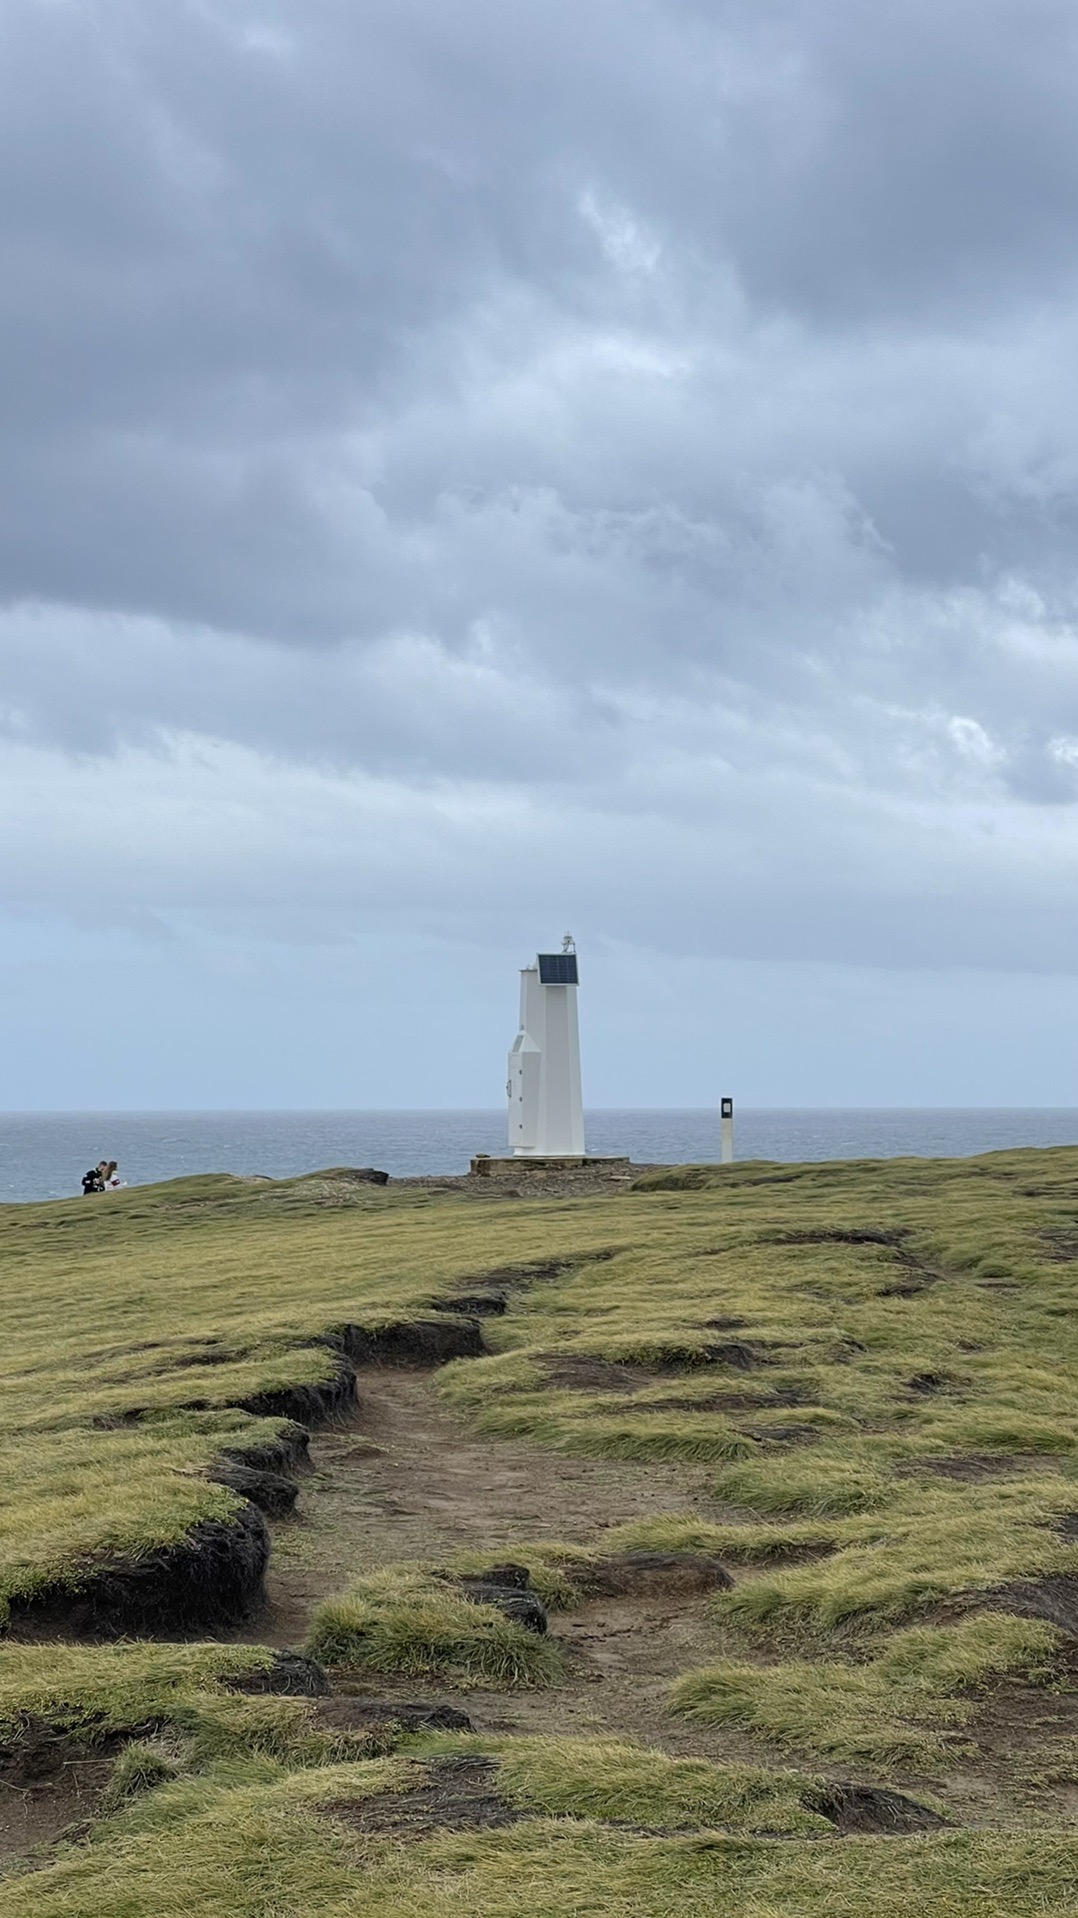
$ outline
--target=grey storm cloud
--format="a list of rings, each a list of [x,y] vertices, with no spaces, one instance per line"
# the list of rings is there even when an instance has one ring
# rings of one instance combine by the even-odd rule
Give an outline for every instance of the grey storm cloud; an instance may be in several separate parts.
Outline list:
[[[2,854],[6,889],[32,906],[83,898],[89,837],[111,843],[94,876],[100,913],[241,910],[288,917],[296,894],[346,912],[428,903],[456,927],[481,920],[524,856],[544,894],[576,900],[613,936],[630,940],[655,918],[683,949],[905,965],[1070,966],[1074,804],[1078,793],[1078,272],[1078,22],[1057,0],[693,3],[689,0],[500,1],[5,0],[0,106],[0,701],[10,806],[30,821]]]

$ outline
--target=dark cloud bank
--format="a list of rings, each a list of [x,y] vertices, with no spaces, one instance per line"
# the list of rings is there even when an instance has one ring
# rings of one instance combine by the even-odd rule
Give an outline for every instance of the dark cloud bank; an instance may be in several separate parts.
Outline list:
[[[1078,21],[1056,0],[716,5],[684,0],[361,0],[249,5],[243,0],[5,0],[0,99],[0,795],[9,922],[8,1015],[24,1034],[7,1103],[448,1102],[497,1096],[511,966],[570,922],[593,956],[596,1094],[681,1100],[730,1061],[759,1098],[1067,1099],[1078,1051],[1052,1039],[1074,1020],[1078,771]],[[63,1013],[86,981],[139,1041],[109,1049]],[[409,1010],[431,968],[442,1025],[458,1016],[468,1040],[426,1050]],[[304,1043],[273,1076],[249,1009],[266,1027],[303,1018]],[[326,1078],[311,1066],[346,1019],[348,1068]],[[169,1042],[161,995],[187,1008]]]

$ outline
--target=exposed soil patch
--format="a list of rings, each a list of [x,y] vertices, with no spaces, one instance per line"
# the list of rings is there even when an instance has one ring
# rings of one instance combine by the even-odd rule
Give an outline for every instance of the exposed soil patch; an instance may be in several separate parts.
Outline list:
[[[280,1473],[254,1468],[235,1459],[223,1459],[208,1470],[207,1477],[213,1482],[223,1484],[254,1504],[267,1516],[280,1517],[287,1515],[294,1506],[299,1488],[294,1480]]]
[[[372,1167],[337,1167],[327,1169],[318,1176],[322,1179],[340,1184],[358,1186],[371,1185],[383,1187],[389,1183],[390,1175],[383,1170]]]
[[[288,1475],[309,1469],[309,1447],[310,1433],[304,1425],[292,1422],[281,1430],[275,1438],[264,1440],[238,1441],[222,1450],[221,1458],[235,1460],[253,1469]]]
[[[898,1252],[903,1248],[903,1233],[876,1228],[820,1228],[763,1235],[753,1241],[754,1244],[781,1247],[807,1246],[825,1244],[882,1247]]]
[[[818,1443],[821,1437],[820,1429],[815,1426],[792,1424],[761,1426],[745,1425],[742,1429],[745,1436],[760,1444],[784,1446]]]
[[[7,1741],[0,1749],[0,1782],[7,1791],[22,1792],[53,1787],[70,1766],[88,1758],[86,1742],[76,1740],[33,1712],[19,1713],[13,1730]],[[106,1761],[123,1741],[116,1737],[101,1742],[92,1756]]]
[[[277,1652],[271,1666],[242,1673],[230,1681],[225,1681],[227,1689],[250,1695],[279,1695],[319,1697],[329,1693],[329,1680],[322,1666],[315,1660],[300,1652],[289,1649]]]
[[[602,1249],[576,1261],[566,1259],[542,1261],[531,1265],[497,1267],[463,1281],[459,1292],[451,1297],[434,1297],[427,1302],[431,1309],[444,1313],[485,1316],[501,1316],[508,1310],[511,1295],[557,1278],[577,1265],[604,1263],[616,1255],[612,1249]]]
[[[889,1251],[894,1262],[900,1269],[900,1276],[880,1289],[878,1297],[911,1297],[946,1279],[948,1274],[924,1261],[908,1244],[906,1232],[867,1228],[852,1228],[847,1230],[825,1229],[778,1235],[757,1240],[758,1244],[780,1247],[831,1244],[884,1248]]]
[[[776,1391],[720,1391],[697,1397],[673,1395],[659,1399],[649,1399],[647,1409],[651,1411],[666,1410],[737,1412],[747,1411],[758,1414],[771,1410],[791,1409],[811,1401],[811,1393],[791,1387]]]
[[[544,1382],[553,1387],[578,1391],[615,1392],[633,1394],[648,1384],[648,1376],[639,1370],[584,1354],[538,1354],[537,1361],[543,1368]]]
[[[464,1293],[447,1299],[434,1299],[427,1302],[430,1307],[459,1315],[475,1317],[502,1316],[509,1310],[509,1294],[503,1290],[488,1290]]]
[[[1078,1740],[1078,1651],[1060,1656],[1050,1684],[1038,1687],[1019,1680],[1007,1680],[980,1702],[975,1717],[966,1729],[966,1735],[972,1737],[986,1757],[1009,1761],[1016,1751],[1043,1749],[1060,1740]]]
[[[979,1602],[991,1609],[1042,1619],[1072,1635],[1078,1634],[1078,1574],[1053,1574],[1036,1581],[1017,1581],[978,1596]]]
[[[443,1830],[492,1829],[518,1822],[530,1814],[497,1793],[498,1761],[478,1754],[432,1758],[416,1768],[418,1782],[401,1791],[380,1793],[363,1799],[334,1801],[323,1808],[325,1814],[341,1820],[354,1830],[372,1834],[399,1835],[406,1843]],[[830,1820],[838,1836],[902,1835],[939,1829],[949,1822],[929,1807],[890,1789],[845,1782],[822,1786],[804,1797],[804,1807]],[[700,1828],[689,1825],[645,1827],[614,1819],[615,1828],[661,1837]]]
[[[734,1580],[724,1565],[708,1554],[684,1551],[657,1552],[640,1550],[602,1558],[587,1567],[582,1576],[588,1592],[597,1596],[633,1595],[643,1597],[680,1594],[695,1594],[732,1588]]]
[[[885,1788],[837,1781],[806,1794],[803,1800],[805,1808],[829,1819],[841,1836],[873,1834],[894,1835],[937,1830],[949,1822],[932,1809],[900,1793]]]
[[[778,1362],[778,1347],[768,1347],[763,1341],[727,1340],[719,1342],[710,1343],[699,1351],[685,1354],[683,1363],[687,1370],[713,1365],[746,1371]]]
[[[1040,1455],[1027,1460],[1017,1455],[997,1454],[969,1454],[965,1455],[919,1458],[897,1468],[902,1473],[911,1476],[924,1470],[952,1480],[974,1482],[1015,1472],[1026,1468],[1030,1464],[1043,1467],[1046,1462]]]
[[[663,1379],[675,1380],[713,1365],[742,1372],[777,1363],[777,1353],[762,1341],[728,1340],[686,1350],[676,1360],[665,1364],[620,1364],[586,1354],[552,1352],[534,1355],[542,1368],[545,1385],[577,1391],[634,1394]],[[709,1399],[672,1397],[664,1400],[649,1400],[647,1409],[673,1409],[704,1410],[727,1407],[760,1409],[764,1404],[796,1403],[796,1397],[767,1399],[758,1395],[720,1393]]]
[[[99,1751],[92,1753],[69,1743],[62,1749],[54,1746],[52,1769],[34,1778],[13,1781],[0,1776],[0,1871],[4,1859],[21,1858],[39,1848],[48,1846],[63,1838],[79,1838],[96,1815],[113,1767],[113,1755]]]
[[[477,1318],[456,1316],[448,1312],[443,1315],[397,1321],[373,1328],[347,1324],[334,1327],[329,1336],[355,1364],[366,1366],[383,1365],[433,1368],[457,1359],[483,1356],[488,1351]]]
[[[314,1710],[316,1721],[324,1729],[350,1732],[381,1727],[395,1728],[403,1734],[439,1730],[473,1731],[474,1726],[468,1714],[454,1705],[434,1699],[422,1700],[371,1698],[337,1694],[319,1701]]]
[[[443,1830],[490,1829],[518,1822],[525,1814],[500,1797],[494,1789],[497,1767],[494,1761],[484,1757],[460,1755],[434,1759],[421,1766],[422,1782],[405,1791],[380,1793],[360,1800],[338,1800],[324,1807],[325,1812],[363,1833],[399,1834],[408,1841]]]
[[[1039,1235],[1043,1248],[1041,1256],[1052,1263],[1070,1263],[1078,1261],[1078,1227],[1045,1228]],[[1026,1196],[1044,1196],[1038,1193],[1031,1193]]]

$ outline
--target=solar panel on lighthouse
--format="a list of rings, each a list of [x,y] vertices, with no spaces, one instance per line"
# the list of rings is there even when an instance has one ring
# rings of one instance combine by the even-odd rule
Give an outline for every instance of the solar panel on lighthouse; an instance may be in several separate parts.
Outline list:
[[[579,983],[577,954],[563,952],[555,954],[537,954],[537,962],[540,983],[544,986],[558,984],[575,986]]]

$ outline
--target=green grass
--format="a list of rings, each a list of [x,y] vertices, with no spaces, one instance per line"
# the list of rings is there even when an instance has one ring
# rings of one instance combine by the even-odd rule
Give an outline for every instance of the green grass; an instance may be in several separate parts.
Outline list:
[[[943,1628],[919,1627],[894,1634],[879,1655],[865,1663],[787,1661],[766,1667],[729,1660],[681,1678],[672,1692],[674,1709],[701,1724],[736,1726],[815,1757],[924,1771],[958,1762],[972,1750],[960,1733],[974,1712],[977,1693],[1001,1676],[1048,1679],[1064,1636],[1044,1622],[986,1614]]]
[[[35,1714],[61,1730],[91,1739],[127,1730],[149,1719],[170,1718],[195,1696],[219,1692],[228,1680],[269,1669],[275,1656],[267,1647],[214,1644],[163,1644],[151,1640],[93,1647],[50,1642],[31,1644],[0,1644],[0,1743],[9,1736],[20,1714]]]
[[[229,1409],[253,1392],[327,1375],[332,1355],[309,1342],[342,1319],[367,1325],[411,1312],[492,1268],[567,1259],[568,1270],[522,1295],[508,1319],[489,1328],[505,1355],[448,1369],[445,1393],[483,1429],[597,1456],[708,1461],[761,1477],[739,1481],[751,1512],[768,1517],[796,1472],[808,1515],[825,1495],[823,1445],[831,1452],[829,1511],[843,1495],[887,1505],[901,1459],[976,1451],[1065,1462],[1075,1451],[1075,1266],[1057,1261],[1048,1233],[1069,1230],[1075,1209],[1077,1154],[1064,1150],[967,1161],[693,1172],[620,1198],[477,1207],[451,1199],[352,1188],[338,1205],[316,1179],[263,1186],[206,1177],[116,1194],[100,1207],[81,1201],[0,1210],[0,1248],[9,1282],[0,1418],[14,1460],[0,1523],[0,1595],[24,1593],[99,1554],[172,1540],[197,1518],[224,1515],[230,1495],[200,1479],[228,1417],[256,1437],[256,1423]],[[601,1357],[639,1370],[639,1393],[550,1389],[544,1382],[549,1359]],[[835,1243],[810,1235],[869,1228],[901,1235],[903,1254],[946,1276],[911,1298],[882,1295],[918,1274],[887,1245]],[[841,1454],[844,1431],[864,1459],[866,1434],[888,1437],[892,1454],[869,1459],[861,1485]],[[752,1370],[702,1362],[710,1347],[736,1339],[751,1348]],[[768,1433],[789,1422],[820,1433],[792,1449]],[[917,1396],[908,1381],[929,1374],[946,1382],[934,1396]],[[717,1392],[750,1400],[742,1409],[708,1407]],[[711,1318],[740,1320],[735,1330],[714,1330]]]
[[[17,1750],[40,1724],[89,1752],[127,1734],[134,1741],[126,1750],[139,1753],[143,1733],[168,1735],[167,1767],[198,1768],[224,1757],[267,1756],[294,1764],[320,1763],[366,1749],[364,1739],[320,1732],[307,1699],[243,1693],[232,1690],[229,1682],[270,1667],[274,1654],[265,1647],[135,1641],[102,1647],[58,1644],[0,1645],[0,1749]],[[114,1789],[121,1798],[128,1790],[127,1773],[138,1765],[121,1752]]]
[[[763,1516],[786,1514],[809,1517],[827,1517],[870,1509],[884,1503],[891,1489],[886,1475],[869,1458],[844,1456],[833,1447],[824,1452],[816,1448],[808,1455],[791,1459],[764,1458],[751,1460],[720,1473],[713,1484],[718,1497]]]
[[[493,1607],[468,1601],[454,1586],[423,1568],[391,1567],[355,1581],[343,1594],[319,1605],[314,1613],[307,1649],[327,1665],[355,1673],[423,1679],[439,1679],[465,1686],[470,1684],[503,1688],[544,1686],[553,1682],[562,1668],[559,1654],[552,1642],[525,1629]]]
[[[1071,1918],[1078,1881],[1078,1850],[1071,1834],[1041,1830],[1029,1833],[959,1832],[918,1839],[772,1840],[716,1832],[654,1839],[585,1819],[536,1817],[502,1830],[411,1837],[360,1836],[331,1807],[407,1788],[415,1775],[408,1761],[392,1759],[287,1776],[258,1784],[209,1783],[193,1794],[169,1786],[140,1799],[90,1849],[79,1848],[51,1867],[0,1885],[1,1918],[221,1918],[422,1918],[613,1918],[842,1918]]]
[[[636,1825],[665,1833],[686,1829],[716,1829],[743,1834],[830,1835],[834,1827],[803,1803],[819,1781],[808,1773],[731,1764],[715,1764],[701,1758],[673,1759],[657,1751],[615,1740],[543,1737],[442,1737],[411,1741],[410,1749],[423,1755],[467,1751],[493,1754],[498,1759],[497,1793],[529,1813]]]
[[[307,1701],[230,1692],[235,1665],[270,1655],[223,1645],[0,1646],[0,1744],[36,1717],[90,1748],[121,1741],[104,1820],[87,1842],[0,1884],[0,1918],[494,1918],[889,1918],[1062,1918],[1078,1908],[1078,1852],[1064,1797],[1076,1774],[1073,1739],[1049,1733],[1009,1763],[1013,1790],[990,1800],[1000,1828],[835,1842],[802,1802],[807,1774],[772,1761],[776,1746],[847,1775],[976,1767],[977,1706],[1008,1679],[1053,1683],[1056,1634],[1040,1621],[976,1607],[994,1589],[1078,1575],[1078,1546],[1062,1527],[1078,1510],[1078,1149],[959,1161],[684,1170],[610,1199],[475,1204],[455,1196],[349,1188],[327,1177],[262,1185],[210,1178],[51,1205],[0,1208],[5,1307],[0,1406],[6,1470],[0,1517],[0,1605],[54,1583],[74,1585],[105,1557],[142,1552],[237,1508],[234,1495],[205,1476],[218,1454],[271,1440],[281,1425],[238,1409],[253,1394],[329,1376],[328,1329],[405,1318],[503,1268],[560,1265],[485,1327],[494,1355],[445,1368],[435,1387],[472,1428],[568,1454],[688,1467],[714,1500],[707,1516],[673,1509],[586,1539],[459,1556],[437,1570],[478,1572],[505,1556],[523,1561],[553,1608],[582,1602],[591,1552],[709,1551],[738,1569],[736,1589],[695,1603],[714,1631],[714,1656],[677,1685],[676,1704],[707,1737],[745,1741],[751,1762],[677,1760],[610,1738],[448,1740],[377,1758],[361,1737],[325,1732]],[[369,1576],[359,1564],[352,1587],[317,1611],[311,1644],[362,1682],[547,1689],[558,1726],[558,1652],[419,1566]],[[486,1750],[499,1764],[497,1788],[525,1817],[509,1828],[411,1837],[362,1833],[329,1808],[343,1799],[408,1793],[428,1753]]]
[[[135,1739],[126,1745],[117,1760],[98,1809],[106,1815],[122,1808],[137,1796],[174,1780],[180,1775],[182,1767],[175,1753],[161,1740]]]
[[[1059,1537],[1053,1525],[1075,1509],[1075,1483],[1032,1475],[977,1484],[897,1480],[889,1500],[871,1514],[832,1522],[833,1552],[811,1562],[759,1573],[716,1602],[742,1629],[782,1641],[809,1645],[842,1636],[872,1634],[909,1620],[945,1599],[1056,1574],[1078,1574],[1078,1545]]]

